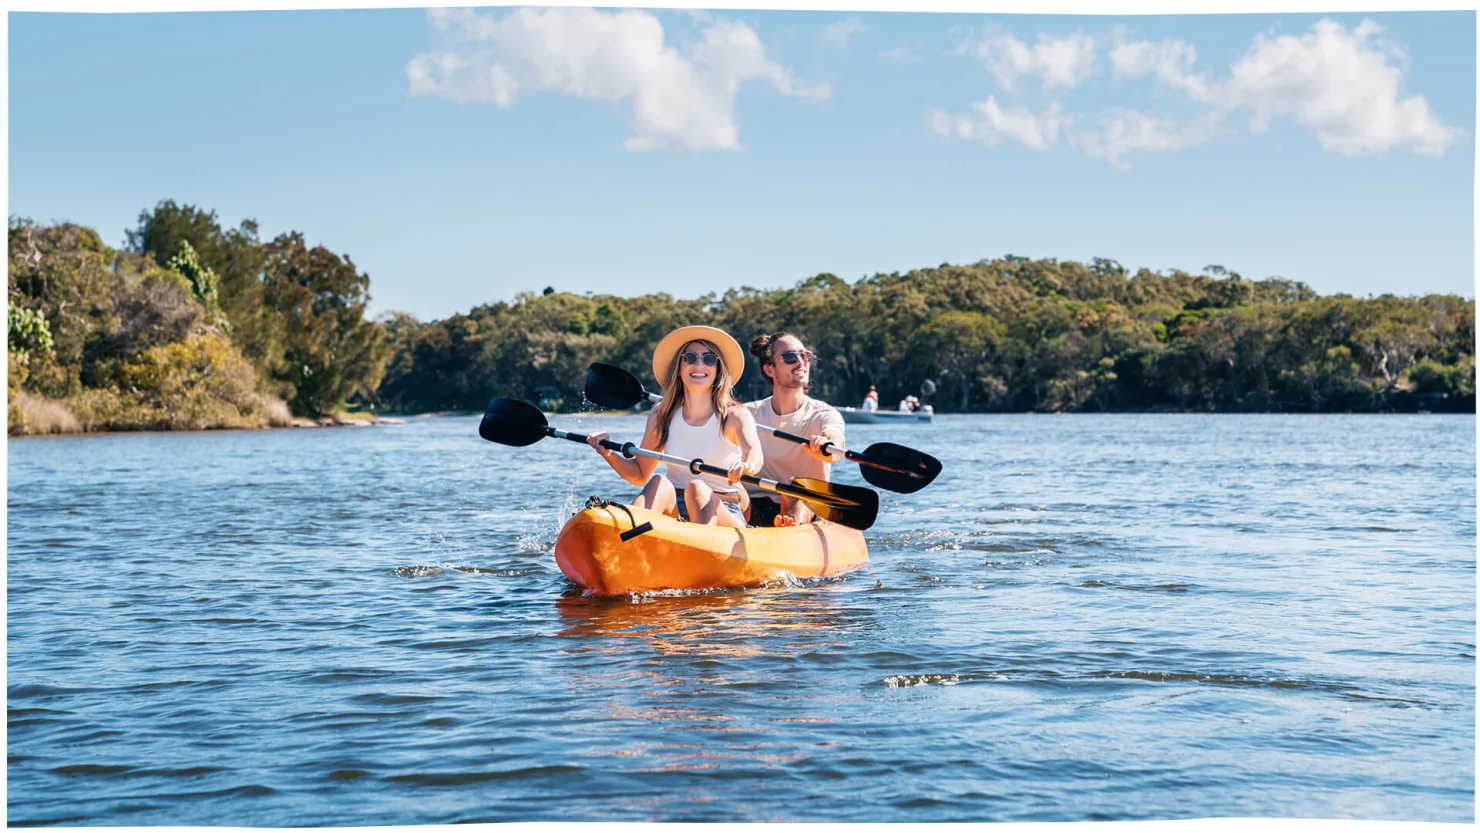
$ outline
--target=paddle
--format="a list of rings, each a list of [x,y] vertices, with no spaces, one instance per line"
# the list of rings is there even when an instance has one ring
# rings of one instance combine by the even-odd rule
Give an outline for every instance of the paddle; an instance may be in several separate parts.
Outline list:
[[[861,453],[838,448],[829,442],[820,447],[825,453],[829,448],[861,466],[864,479],[873,486],[902,494],[911,494],[928,486],[942,470],[942,463],[932,455],[904,446],[887,442],[874,443]],[[586,399],[601,407],[623,409],[628,408],[645,399],[655,405],[663,400],[661,395],[647,391],[635,376],[621,368],[603,363],[594,363],[589,367],[585,391]],[[805,445],[809,439],[757,423],[757,428],[766,431],[783,440]]]
[[[741,481],[770,491],[799,499],[819,517],[855,529],[869,529],[877,518],[878,494],[869,489],[810,478],[796,478],[788,484],[744,474]],[[586,444],[587,435],[563,431],[550,426],[540,408],[521,400],[499,397],[489,403],[479,427],[479,434],[485,440],[515,447],[529,446],[548,436]],[[640,456],[686,466],[695,474],[706,473],[723,477],[727,475],[726,469],[706,464],[700,459],[689,460],[638,447],[633,442],[620,443],[604,439],[600,445],[629,457]]]

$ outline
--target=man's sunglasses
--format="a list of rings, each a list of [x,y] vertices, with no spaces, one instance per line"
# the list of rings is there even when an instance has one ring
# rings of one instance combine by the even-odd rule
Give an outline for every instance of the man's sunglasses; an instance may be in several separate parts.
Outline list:
[[[808,349],[801,351],[785,351],[779,354],[780,358],[788,365],[794,365],[803,359],[810,364],[816,361],[816,354]]]
[[[718,356],[711,352],[704,352],[702,355],[694,352],[686,352],[681,355],[683,363],[687,365],[695,365],[701,362],[708,367],[713,367],[717,365],[718,361]]]

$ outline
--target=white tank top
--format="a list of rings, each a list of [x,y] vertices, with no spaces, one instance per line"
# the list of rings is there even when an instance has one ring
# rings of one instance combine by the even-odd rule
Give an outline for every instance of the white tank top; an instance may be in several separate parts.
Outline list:
[[[696,427],[690,425],[683,419],[682,408],[678,407],[670,419],[668,439],[663,453],[691,460],[699,457],[706,464],[726,469],[741,460],[741,451],[738,445],[729,441],[721,429],[717,413],[713,413],[703,425]],[[686,465],[666,463],[667,477],[680,494],[695,477]],[[713,488],[716,493],[738,494],[740,487],[731,485],[725,477],[702,473],[698,477]]]

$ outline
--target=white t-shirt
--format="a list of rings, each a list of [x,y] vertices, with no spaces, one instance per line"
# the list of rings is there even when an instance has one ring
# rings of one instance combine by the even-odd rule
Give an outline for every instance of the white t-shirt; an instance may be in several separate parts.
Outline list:
[[[667,454],[688,459],[701,458],[708,464],[727,469],[741,459],[741,449],[724,435],[717,413],[713,413],[702,426],[694,427],[685,421],[681,407],[675,409],[669,423],[669,436],[664,450]],[[665,463],[667,476],[680,497],[687,484],[697,477],[710,485],[715,492],[734,495],[738,500],[739,489],[724,477],[707,473],[693,474],[687,465]]]
[[[801,405],[795,412],[783,416],[776,414],[772,406],[772,398],[746,403],[745,407],[751,411],[758,425],[766,425],[801,437],[810,437],[827,431],[838,438],[840,446],[844,437],[844,424],[840,412],[826,403],[804,396]],[[759,477],[785,482],[797,477],[829,479],[831,466],[813,457],[803,445],[780,439],[765,431],[757,431],[764,460]],[[757,487],[746,485],[752,497],[761,496],[776,501],[775,494]]]
[[[875,399],[871,397],[866,397],[862,404],[861,410],[868,412],[875,411],[877,408],[877,404]]]
[[[907,412],[912,411],[910,403],[907,399],[905,400],[901,400],[898,407],[898,411]]]

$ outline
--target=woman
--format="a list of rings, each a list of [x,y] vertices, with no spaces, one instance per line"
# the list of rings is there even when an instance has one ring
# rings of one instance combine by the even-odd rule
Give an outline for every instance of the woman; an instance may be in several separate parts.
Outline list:
[[[733,399],[733,387],[744,369],[744,354],[736,341],[723,331],[706,326],[688,326],[666,335],[656,348],[653,361],[654,376],[662,382],[663,402],[650,412],[640,447],[728,469],[727,478],[706,474],[695,475],[684,465],[666,464],[667,477],[654,472],[659,462],[642,456],[630,459],[599,445],[609,435],[605,432],[589,434],[588,441],[623,479],[644,487],[633,505],[699,523],[732,527],[746,527],[745,516],[749,503],[745,490],[738,486],[742,474],[754,474],[761,469],[763,458],[752,414]]]

